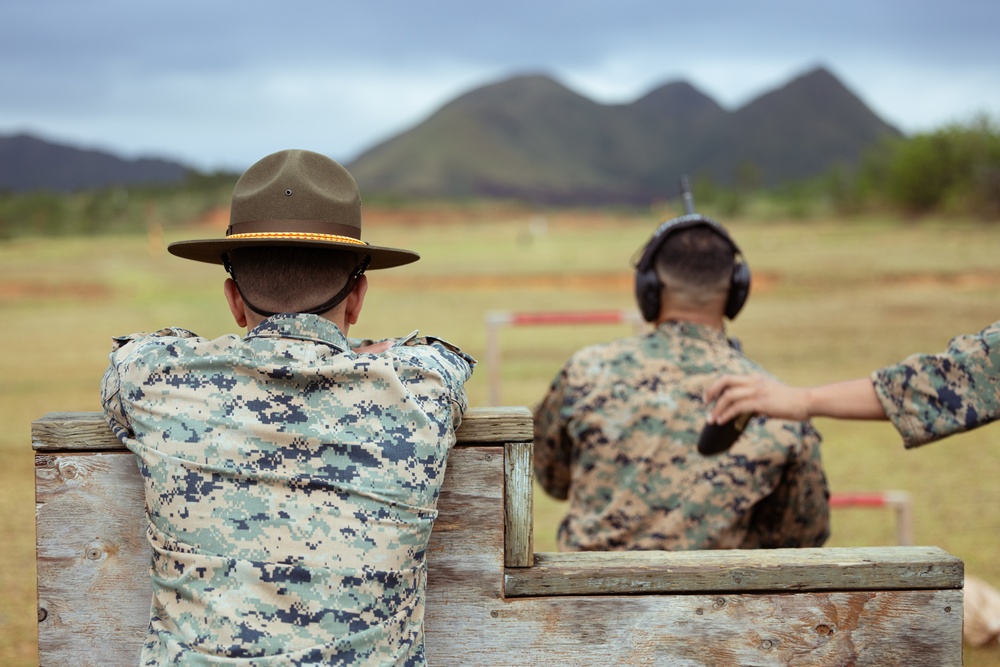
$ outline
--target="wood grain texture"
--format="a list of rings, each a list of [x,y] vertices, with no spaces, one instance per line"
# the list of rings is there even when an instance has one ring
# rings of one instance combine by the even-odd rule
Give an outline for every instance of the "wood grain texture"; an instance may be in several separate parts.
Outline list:
[[[32,423],[32,446],[34,450],[41,452],[82,451],[116,451],[125,449],[113,434],[99,412],[50,412]],[[467,411],[457,432],[458,446],[486,444],[501,446],[507,442],[530,442],[532,438],[532,416],[527,407],[493,407],[489,408],[472,408]]]
[[[955,589],[963,587],[964,565],[961,560],[936,547],[878,547],[860,548],[690,551],[686,552],[624,552],[536,553],[533,568],[506,570],[505,591],[508,596],[597,595],[611,593],[683,593],[726,590],[733,592],[768,591],[821,591],[923,589]]]
[[[529,567],[534,563],[533,532],[533,447],[530,443],[508,443],[505,447],[505,478],[504,482],[505,494],[505,566],[518,568]]]
[[[961,561],[933,548],[597,554],[537,554],[534,567],[505,567],[505,516],[512,493],[530,479],[530,446],[510,438],[491,409],[478,412],[495,442],[459,447],[450,456],[428,554],[426,652],[433,667],[619,665],[759,665],[952,667],[962,663]],[[150,592],[141,482],[133,456],[128,451],[86,451],[102,438],[117,443],[96,413],[75,413],[67,416],[49,415],[35,428],[39,599],[39,656],[45,667],[136,665],[148,618]],[[462,426],[475,429],[475,415]],[[523,436],[523,423],[511,432]]]
[[[149,549],[146,539],[142,483],[132,454],[128,452],[41,454],[35,455],[39,612],[39,663],[48,667],[79,665],[136,665],[148,622],[151,591],[148,577]],[[451,452],[438,506],[439,513],[428,549],[427,619],[433,623],[435,610],[464,597],[468,582],[486,571],[490,573],[489,600],[501,595],[503,563],[504,449],[497,447],[466,447]]]
[[[37,564],[39,617],[38,634],[40,665],[102,665],[137,664],[148,620],[151,594],[148,569],[150,556],[145,536],[144,498],[142,484],[133,455],[126,453],[36,455],[36,488]]]
[[[427,651],[429,664],[438,666],[513,666],[538,667],[650,665],[693,667],[767,666],[838,667],[959,667],[962,663],[962,590],[891,591],[767,594],[588,596],[488,600],[436,609],[433,634],[428,626]]]

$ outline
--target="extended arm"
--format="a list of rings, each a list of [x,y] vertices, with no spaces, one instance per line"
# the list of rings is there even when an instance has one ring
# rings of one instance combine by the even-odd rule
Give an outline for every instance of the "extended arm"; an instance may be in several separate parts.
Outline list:
[[[870,379],[865,378],[807,388],[792,387],[762,375],[732,376],[722,376],[706,390],[706,403],[715,403],[708,417],[709,423],[724,423],[741,414],[754,413],[777,418],[800,421],[814,417],[827,417],[845,419],[886,420],[887,416]]]

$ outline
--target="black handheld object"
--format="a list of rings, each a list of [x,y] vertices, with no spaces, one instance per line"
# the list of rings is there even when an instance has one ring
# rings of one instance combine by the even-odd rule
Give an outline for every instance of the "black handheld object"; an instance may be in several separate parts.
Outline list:
[[[707,456],[721,453],[729,449],[744,431],[752,416],[748,413],[739,415],[733,419],[723,424],[706,424],[701,432],[698,443],[698,450],[700,454]]]

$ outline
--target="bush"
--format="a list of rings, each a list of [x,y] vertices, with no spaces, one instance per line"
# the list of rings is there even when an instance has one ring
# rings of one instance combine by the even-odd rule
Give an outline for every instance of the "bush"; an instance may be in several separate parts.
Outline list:
[[[182,184],[166,186],[142,186],[114,187],[68,193],[44,191],[0,194],[0,239],[26,236],[73,235],[114,232],[146,233],[149,224],[154,223],[165,228],[186,224],[198,219],[217,207],[228,207],[236,176],[224,173],[208,174],[192,173]]]
[[[866,158],[858,175],[856,193],[870,205],[881,199],[907,213],[918,214],[934,211],[990,218],[1000,217],[1000,131],[988,116],[983,115],[966,124],[953,124],[936,131],[886,142]]]

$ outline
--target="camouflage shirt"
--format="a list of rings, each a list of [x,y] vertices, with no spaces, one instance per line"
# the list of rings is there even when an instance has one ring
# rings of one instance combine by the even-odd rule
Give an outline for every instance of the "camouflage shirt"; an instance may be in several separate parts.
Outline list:
[[[906,447],[915,447],[989,423],[1000,417],[1000,322],[995,322],[976,335],[966,335],[955,337],[941,354],[915,354],[896,364],[873,372],[871,376],[876,392],[888,416],[902,436]]]
[[[584,348],[569,359],[535,413],[535,473],[542,487],[555,498],[569,500],[568,512],[559,529],[558,540],[562,550],[696,549],[821,546],[829,535],[829,494],[820,456],[821,438],[809,423],[754,418],[729,452],[708,457],[698,454],[697,443],[707,410],[702,398],[705,388],[722,373],[746,374],[763,370],[732,347],[722,332],[692,323],[669,321],[648,334]]]
[[[467,403],[464,387],[475,361],[449,344],[432,338],[412,340],[380,354],[356,354],[336,325],[315,315],[276,315],[241,338],[229,335],[210,341],[178,328],[117,338],[101,388],[105,414],[116,435],[135,453],[145,486],[153,595],[150,623],[141,661],[147,665],[424,665],[423,622],[427,549],[448,454]]]

